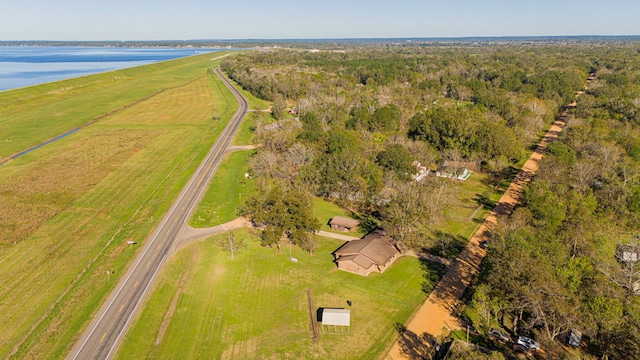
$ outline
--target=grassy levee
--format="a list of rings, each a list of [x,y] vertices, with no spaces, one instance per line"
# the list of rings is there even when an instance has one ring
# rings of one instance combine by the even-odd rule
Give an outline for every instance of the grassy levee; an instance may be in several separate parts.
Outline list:
[[[204,64],[209,65],[215,63],[209,59],[222,53],[206,54],[104,73],[39,85],[0,93],[0,159],[5,158],[91,121],[114,110],[165,89],[181,85],[197,76],[204,76],[201,70]]]
[[[258,98],[254,96],[248,91],[244,89],[234,81],[232,79],[231,84],[249,101],[249,109],[254,110],[267,110],[270,106],[270,102]]]
[[[247,239],[248,247],[231,259],[230,254],[219,249],[216,238],[194,244],[182,250],[171,259],[163,270],[153,294],[122,343],[116,358],[245,359],[279,358],[292,359],[329,359],[380,358],[396,336],[395,323],[404,323],[426,296],[419,288],[424,275],[416,258],[402,258],[383,274],[373,274],[366,278],[358,275],[337,271],[331,253],[344,242],[319,237],[320,246],[312,257],[294,246],[291,254],[298,259],[297,264],[289,261],[288,249],[264,248],[244,229],[237,233]],[[346,300],[353,301],[351,335],[320,335],[318,342],[312,341],[309,325],[309,307],[306,291],[310,287],[313,292],[313,311],[320,307],[347,308]]]
[[[130,90],[123,86],[123,94],[112,97],[126,102],[156,91],[161,82],[155,70],[161,67],[164,79],[175,79],[178,86],[116,113],[74,134],[8,163],[0,168],[0,248],[0,357],[27,359],[63,358],[141,247],[130,248],[125,241],[132,240],[142,244],[185,184],[237,108],[236,102],[216,77],[207,75],[207,68],[217,65],[208,56],[196,57],[137,69],[136,85]],[[37,95],[32,108],[22,103],[25,112],[41,112]],[[91,97],[87,94],[76,94],[57,101],[72,105],[76,96]],[[144,72],[149,74],[149,89],[144,89]],[[106,107],[95,113],[110,112]],[[116,273],[107,277],[107,269]]]

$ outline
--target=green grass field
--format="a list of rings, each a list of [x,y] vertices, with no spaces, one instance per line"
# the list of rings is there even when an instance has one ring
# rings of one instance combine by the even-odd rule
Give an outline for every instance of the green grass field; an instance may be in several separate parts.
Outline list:
[[[288,249],[263,248],[245,229],[237,234],[246,238],[249,247],[231,259],[230,254],[219,249],[215,238],[194,244],[178,252],[164,268],[150,300],[127,335],[117,355],[119,359],[160,358],[204,359],[326,359],[381,358],[396,338],[395,323],[404,323],[426,296],[421,290],[424,274],[417,258],[402,258],[383,274],[373,274],[366,278],[337,270],[331,255],[343,242],[319,237],[320,245],[312,257],[294,246],[292,256],[298,259],[297,264],[289,261]],[[313,311],[320,307],[332,307],[347,308],[346,300],[352,300],[352,335],[322,335],[315,344],[311,338],[307,292],[308,287],[313,291]]]
[[[228,222],[238,217],[237,209],[248,198],[252,195],[255,181],[255,179],[251,178],[245,179],[245,174],[248,170],[248,161],[249,157],[253,151],[238,151],[226,154],[223,160],[211,182],[205,195],[199,204],[194,214],[189,223],[191,226],[201,228],[213,226]]]
[[[0,203],[7,204],[0,213],[0,318],[0,357],[26,359],[63,358],[135,255],[126,245],[127,240],[144,241],[198,165],[237,107],[235,100],[216,77],[207,75],[207,69],[218,64],[207,54],[200,56],[1,93],[0,133],[13,135],[0,151],[4,157],[130,103],[136,104],[116,112],[74,134],[0,166]],[[116,276],[105,277],[106,270],[115,271]],[[157,95],[137,102],[150,94]]]
[[[465,181],[452,181],[452,185],[457,198],[455,205],[448,209],[448,218],[445,224],[437,229],[449,233],[455,236],[459,235],[465,238],[469,237],[478,224],[491,209],[491,207],[481,207],[478,201],[480,195],[490,190],[490,187],[485,184],[488,179],[488,175],[480,173],[473,173],[471,177]],[[489,201],[497,201],[500,194],[491,192],[489,195]]]
[[[234,137],[233,142],[232,140],[233,145],[251,145],[255,134],[254,130],[255,122],[254,117],[255,113],[252,112],[247,114],[236,134]]]
[[[446,257],[452,259],[456,258],[458,254],[466,244],[469,238],[501,196],[502,189],[494,189],[489,183],[489,175],[481,173],[474,172],[468,180],[464,181],[452,181],[451,185],[456,196],[455,204],[447,209],[446,220],[432,231],[432,236],[435,241],[435,245],[427,250],[433,254]]]

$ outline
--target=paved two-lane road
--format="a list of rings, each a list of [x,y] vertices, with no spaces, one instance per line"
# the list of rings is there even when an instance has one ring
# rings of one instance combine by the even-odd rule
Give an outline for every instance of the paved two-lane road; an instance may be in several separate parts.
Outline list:
[[[216,68],[216,73],[235,96],[239,104],[239,108],[221,135],[166,215],[144,245],[141,251],[82,335],[69,354],[68,359],[107,359],[113,356],[129,326],[131,320],[142,303],[159,270],[172,250],[177,235],[186,223],[203,195],[232,138],[248,109],[248,102]]]

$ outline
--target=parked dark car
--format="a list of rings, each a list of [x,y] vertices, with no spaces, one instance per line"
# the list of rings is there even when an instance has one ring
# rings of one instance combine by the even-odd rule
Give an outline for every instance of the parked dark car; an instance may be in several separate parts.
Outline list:
[[[489,331],[489,336],[501,341],[506,342],[510,342],[511,340],[510,336],[506,333],[498,329],[492,328]]]

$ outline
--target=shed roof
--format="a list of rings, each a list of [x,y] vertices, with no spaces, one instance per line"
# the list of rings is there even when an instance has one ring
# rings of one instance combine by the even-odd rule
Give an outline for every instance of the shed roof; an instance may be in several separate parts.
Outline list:
[[[334,216],[330,221],[329,225],[336,225],[348,228],[355,228],[359,223],[360,222],[354,219],[338,216]]]
[[[384,233],[380,231],[375,231],[361,239],[357,240],[353,240],[345,244],[334,253],[339,257],[350,255],[362,255],[372,262],[379,265],[384,265],[398,253],[398,250],[386,240]]]
[[[322,312],[322,324],[325,325],[348,326],[350,326],[350,309],[328,309],[324,308]]]

